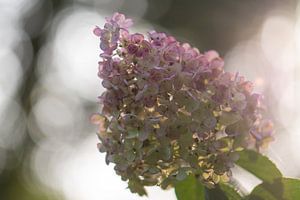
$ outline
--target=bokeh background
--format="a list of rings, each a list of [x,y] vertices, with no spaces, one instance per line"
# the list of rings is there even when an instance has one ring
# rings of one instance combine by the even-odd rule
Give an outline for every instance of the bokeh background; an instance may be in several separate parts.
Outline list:
[[[269,106],[270,116],[276,123],[276,139],[265,152],[278,166],[285,176],[300,177],[300,106],[300,3],[294,0],[139,0],[0,0],[0,184],[0,200],[7,200],[133,200],[146,199],[130,193],[126,188],[126,184],[114,174],[113,165],[105,166],[104,155],[99,153],[96,147],[97,139],[94,126],[89,123],[90,114],[98,111],[97,97],[104,91],[97,76],[99,55],[100,51],[98,38],[91,33],[95,25],[103,25],[105,16],[109,16],[116,11],[122,12],[133,18],[136,24],[133,31],[145,32],[152,29],[166,32],[175,36],[181,41],[191,43],[203,52],[212,49],[217,50],[225,60],[227,71],[238,71],[254,82],[257,91],[265,93],[265,99]],[[156,200],[167,199],[174,200],[175,196],[172,190],[162,191],[158,188],[149,188],[149,199]],[[246,190],[251,190],[258,182],[254,180],[250,185],[249,176],[244,176],[245,181],[238,178]],[[238,174],[240,168],[233,171]]]

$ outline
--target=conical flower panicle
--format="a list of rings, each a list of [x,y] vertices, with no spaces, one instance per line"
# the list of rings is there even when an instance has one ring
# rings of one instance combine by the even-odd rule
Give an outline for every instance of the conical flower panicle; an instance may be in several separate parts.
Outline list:
[[[263,117],[264,109],[261,102],[261,95],[252,92],[252,83],[248,81],[242,76],[224,71],[223,67],[224,61],[215,50],[203,53],[186,43],[181,44],[173,37],[165,34],[152,31],[145,35],[138,33],[130,33],[128,29],[132,24],[132,20],[119,13],[115,13],[112,18],[108,18],[103,28],[96,27],[93,33],[100,38],[101,59],[99,63],[99,76],[106,91],[99,97],[102,107],[100,113],[92,115],[92,121],[99,126],[98,133],[100,141],[98,145],[100,152],[105,152],[107,164],[114,163],[116,173],[121,176],[123,181],[128,181],[128,185],[131,191],[142,195],[146,194],[144,186],[158,185],[164,188],[172,186],[178,181],[182,180],[189,174],[194,174],[200,181],[211,188],[220,181],[228,181],[231,175],[231,169],[234,163],[238,159],[237,152],[247,148],[254,148],[258,150],[269,142],[272,138],[273,127],[272,122]]]

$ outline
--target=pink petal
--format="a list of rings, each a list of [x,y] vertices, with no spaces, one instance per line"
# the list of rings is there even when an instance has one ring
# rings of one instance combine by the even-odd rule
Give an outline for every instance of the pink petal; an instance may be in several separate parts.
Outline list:
[[[219,55],[216,51],[212,50],[205,52],[205,56],[208,60],[210,62],[216,58],[220,57],[219,56]]]
[[[93,31],[93,32],[96,36],[100,37],[102,31],[97,25],[96,27]]]

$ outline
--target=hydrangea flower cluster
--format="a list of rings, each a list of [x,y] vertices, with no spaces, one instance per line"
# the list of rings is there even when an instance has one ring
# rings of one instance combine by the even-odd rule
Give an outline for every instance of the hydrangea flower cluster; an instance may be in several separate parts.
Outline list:
[[[261,95],[252,92],[253,85],[242,76],[224,71],[223,67],[224,63],[216,51],[208,51],[204,53],[186,43],[182,44],[173,37],[166,34],[153,31],[148,32],[147,36],[139,33],[130,33],[128,29],[132,24],[132,20],[119,13],[115,13],[111,18],[107,18],[104,28],[95,27],[94,34],[100,38],[101,60],[99,64],[99,76],[106,91],[100,96],[101,112],[92,116],[92,121],[99,126],[98,135],[101,142],[98,145],[100,152],[106,152],[106,164],[114,163],[116,172],[124,181],[128,181],[128,186],[131,191],[142,195],[146,194],[144,186],[159,185],[164,189],[175,185],[177,181],[185,179],[187,175],[192,174],[208,187],[212,187],[220,181],[228,181],[231,175],[230,169],[238,158],[238,152],[246,148],[254,148],[259,149],[267,144],[272,138],[273,127],[272,122],[264,118],[263,114],[265,109],[261,102]]]

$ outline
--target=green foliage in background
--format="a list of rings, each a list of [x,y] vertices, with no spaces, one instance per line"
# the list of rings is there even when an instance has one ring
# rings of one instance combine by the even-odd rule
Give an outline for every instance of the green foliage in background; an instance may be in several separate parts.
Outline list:
[[[247,150],[240,152],[240,158],[236,164],[254,175],[258,178],[264,182],[255,187],[251,193],[246,196],[239,192],[239,188],[235,187],[230,184],[219,184],[214,188],[211,189],[206,187],[199,182],[196,177],[190,175],[185,179],[175,185],[175,192],[178,200],[295,200],[299,199],[300,195],[300,180],[296,179],[288,178],[283,177],[281,173],[277,168],[275,164],[266,157],[256,152]]]

